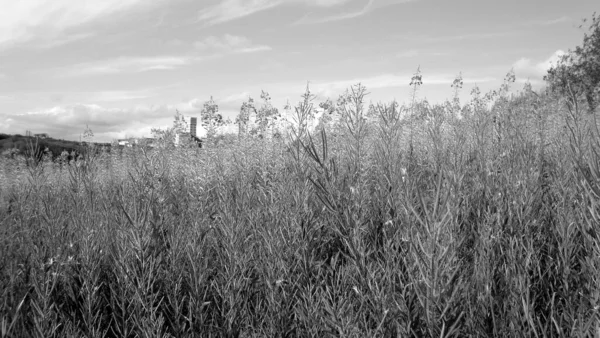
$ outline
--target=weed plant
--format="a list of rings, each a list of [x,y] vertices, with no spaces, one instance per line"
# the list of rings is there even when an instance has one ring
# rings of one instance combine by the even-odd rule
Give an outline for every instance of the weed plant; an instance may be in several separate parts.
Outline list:
[[[438,106],[414,98],[409,107],[393,102],[368,105],[366,87],[353,85],[329,112],[334,116],[311,131],[308,125],[314,111],[309,91],[295,109],[296,125],[286,140],[245,136],[199,149],[187,147],[126,148],[119,151],[91,151],[76,159],[60,156],[4,158],[0,166],[0,337],[531,337],[598,337],[600,296],[600,141],[591,123],[576,106],[548,93],[535,93],[529,86],[511,96],[507,88],[515,80],[510,77],[498,94],[484,95],[477,90],[463,107],[457,99]]]

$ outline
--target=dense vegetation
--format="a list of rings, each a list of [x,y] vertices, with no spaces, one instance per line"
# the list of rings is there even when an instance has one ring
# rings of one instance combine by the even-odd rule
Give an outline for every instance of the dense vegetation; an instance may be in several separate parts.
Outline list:
[[[0,175],[0,335],[4,337],[373,337],[444,337],[448,336],[521,337],[588,337],[600,334],[600,140],[597,121],[598,88],[590,89],[591,80],[573,70],[579,64],[598,61],[598,54],[573,53],[550,73],[548,90],[535,91],[529,85],[514,93],[514,75],[510,72],[500,90],[485,95],[473,89],[471,101],[461,104],[457,95],[445,104],[433,105],[418,99],[418,90],[427,77],[413,76],[414,99],[407,107],[393,103],[368,105],[366,88],[356,84],[336,102],[321,103],[325,111],[312,131],[308,123],[317,117],[309,89],[293,110],[295,118],[287,137],[258,137],[241,127],[238,138],[217,143],[212,135],[201,147],[176,147],[166,141],[151,151],[142,147],[115,152],[85,152],[79,161],[68,164],[48,159],[25,166],[26,158],[3,159]],[[456,95],[463,87],[459,76],[452,86]],[[598,32],[598,19],[593,18],[592,33]]]

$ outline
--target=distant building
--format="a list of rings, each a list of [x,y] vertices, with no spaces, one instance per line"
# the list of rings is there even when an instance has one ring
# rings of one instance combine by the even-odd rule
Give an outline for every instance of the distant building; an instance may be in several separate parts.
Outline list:
[[[129,139],[118,139],[118,144],[121,146],[127,146],[131,147],[132,145],[130,141],[132,140]]]
[[[123,146],[132,147],[141,143],[153,147],[154,145],[155,139],[153,138],[129,138],[127,139],[118,139],[117,141],[120,146]]]
[[[199,146],[197,147],[202,147],[202,139],[196,136],[186,132],[181,132],[183,133],[175,133],[174,144],[177,146],[184,142],[184,140],[189,140],[194,142]]]
[[[195,136],[197,136],[197,119],[196,117],[192,117],[191,116],[189,125],[190,131],[190,135]]]
[[[40,134],[35,134],[33,135],[37,138],[41,138],[44,139],[49,137],[50,136],[46,133],[38,133]]]
[[[185,139],[190,139],[196,142],[201,147],[201,135],[203,130],[202,126],[198,126],[198,117],[185,117],[186,126],[186,130],[181,130],[175,133],[174,138],[174,144],[177,145],[181,144]]]

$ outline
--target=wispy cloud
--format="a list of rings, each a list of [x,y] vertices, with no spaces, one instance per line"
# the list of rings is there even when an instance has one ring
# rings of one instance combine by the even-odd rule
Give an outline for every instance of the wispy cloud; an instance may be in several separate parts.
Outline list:
[[[528,26],[547,26],[559,24],[569,22],[571,21],[571,18],[567,16],[563,16],[556,18],[552,19],[538,20],[534,20],[523,23],[523,25]]]
[[[412,58],[422,56],[444,56],[449,55],[452,53],[446,52],[421,51],[416,49],[409,49],[397,53],[396,56],[398,58]]]
[[[198,51],[223,54],[238,53],[248,53],[271,50],[271,46],[255,44],[249,39],[245,37],[227,34],[222,37],[211,36],[197,42],[193,45]]]
[[[156,70],[169,70],[178,68],[189,64],[193,59],[188,56],[157,56],[153,57],[120,57],[112,59],[77,64],[68,68],[62,68],[55,71],[64,76],[72,76],[95,75],[123,73],[135,73]]]
[[[259,12],[273,8],[283,3],[281,0],[223,0],[218,4],[200,11],[198,15],[198,20],[205,23],[207,25],[213,25],[241,18]]]
[[[369,12],[372,7],[374,0],[369,0],[366,6],[361,9],[362,10],[341,13],[323,17],[314,17],[313,15],[309,14],[303,17],[294,24],[298,25],[313,24],[317,24],[344,20],[351,19],[362,16]]]
[[[100,91],[96,92],[74,93],[70,96],[80,96],[85,97],[86,100],[90,102],[103,102],[124,101],[149,98],[153,95],[145,90],[137,90],[133,91]]]
[[[301,3],[303,3],[310,6],[325,7],[331,7],[341,5],[352,1],[354,0],[296,0],[296,2]]]
[[[479,40],[493,38],[510,36],[516,34],[516,31],[506,31],[502,32],[475,33],[460,34],[456,35],[438,36],[431,36],[408,34],[400,37],[400,39],[408,41],[423,42],[427,43],[448,42],[452,42],[472,40]]]
[[[295,21],[295,25],[313,24],[317,24],[338,21],[351,19],[363,16],[379,8],[385,7],[398,4],[410,2],[416,0],[369,0],[362,8],[352,11],[348,11],[331,15],[323,16],[317,16],[313,13],[309,13],[296,22]]]
[[[39,92],[23,94],[19,95],[19,99],[24,100],[32,96],[42,96],[51,98],[51,103],[73,102],[86,103],[97,103],[116,102],[146,99],[152,97],[156,94],[154,89],[141,89],[137,90],[127,90],[83,91],[71,91],[67,93],[61,91],[51,92]]]
[[[344,5],[350,3],[362,3],[366,5],[359,10],[352,12],[348,12],[326,17],[318,18],[305,17],[296,23],[313,23],[348,19],[361,16],[374,9],[389,5],[412,1],[414,0],[313,0],[224,0],[217,4],[202,10],[198,14],[198,20],[208,26],[227,22],[245,17],[260,12],[272,9],[281,5],[302,5],[311,7],[328,8]]]
[[[160,71],[176,69],[209,59],[219,58],[227,55],[259,52],[272,50],[270,46],[261,44],[256,44],[246,37],[226,34],[221,37],[211,36],[193,43],[187,45],[191,49],[181,55],[137,56],[126,56],[81,63],[52,70],[52,73],[63,77],[129,73],[138,73],[152,71]],[[183,42],[178,42],[178,44],[186,46]]]
[[[4,1],[0,13],[0,47],[32,40],[44,40],[49,41],[57,39],[60,41],[62,34],[69,30],[89,22],[123,11],[127,10],[139,5],[147,5],[146,1],[138,0],[72,1],[68,0],[55,0],[51,1],[39,0],[28,0],[26,1]]]
[[[48,48],[53,48],[69,44],[74,42],[79,41],[93,37],[95,34],[91,32],[82,33],[64,34],[63,36],[52,39],[47,41],[41,42],[34,47],[45,49]]]
[[[415,57],[420,55],[419,51],[415,49],[411,49],[409,50],[403,51],[396,54],[397,57],[402,58],[410,58]]]

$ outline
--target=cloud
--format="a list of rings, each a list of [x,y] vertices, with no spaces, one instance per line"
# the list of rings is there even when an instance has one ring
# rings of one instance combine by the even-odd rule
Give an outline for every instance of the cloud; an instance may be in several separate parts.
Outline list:
[[[352,0],[306,0],[305,2],[310,5],[312,5],[322,7],[328,7],[337,6],[348,2]]]
[[[393,5],[410,2],[415,0],[368,0],[365,6],[358,10],[344,12],[331,15],[327,16],[322,16],[314,17],[313,13],[308,14],[303,17],[295,23],[296,25],[313,24],[317,24],[338,21],[356,18],[367,14],[371,12],[376,9]]]
[[[18,133],[19,131],[30,130],[37,133],[47,132],[52,137],[73,140],[77,140],[88,125],[94,134],[94,142],[110,142],[116,139],[128,137],[151,137],[153,128],[168,128],[172,126],[174,113],[178,111],[186,117],[194,116],[199,118],[204,100],[194,98],[179,103],[159,105],[138,105],[126,108],[109,108],[96,104],[85,104],[81,103],[57,106],[47,109],[31,111],[25,113],[0,116],[0,133]],[[228,128],[221,128],[219,132],[237,132],[236,125]],[[199,126],[198,134],[202,135],[206,131]]]
[[[409,49],[411,50],[404,51],[396,54],[397,57],[402,58],[408,58],[415,57],[420,55],[419,51],[418,51],[414,49]]]
[[[199,99],[193,99],[188,101],[166,105],[139,105],[128,108],[109,108],[96,104],[73,104],[56,106],[51,108],[4,116],[0,115],[0,133],[15,133],[21,130],[31,130],[35,132],[48,132],[52,137],[77,140],[87,125],[91,128],[95,135],[95,141],[109,142],[113,139],[129,136],[136,137],[151,136],[150,132],[153,127],[163,128],[172,125],[173,115],[177,109],[184,115],[199,115]]]
[[[198,20],[205,23],[207,25],[213,25],[237,19],[259,12],[273,8],[283,3],[281,0],[223,0],[218,4],[200,11],[198,15]]]
[[[411,0],[313,0],[224,0],[217,4],[201,10],[198,14],[198,21],[203,23],[208,26],[214,25],[242,18],[260,12],[266,11],[282,5],[302,5],[312,7],[325,8],[325,9],[352,3],[367,4],[360,11],[344,13],[329,17],[314,19],[318,21],[324,20],[327,21],[341,20],[359,16],[364,14],[373,9],[380,8],[388,5],[406,2]],[[306,18],[307,22],[313,19]]]
[[[108,17],[117,13],[128,10],[141,5],[148,5],[147,1],[137,0],[119,0],[85,1],[55,0],[51,1],[41,0],[28,0],[26,1],[4,1],[0,13],[0,47],[24,42],[35,39],[51,40],[60,39],[63,34],[69,30],[99,19]],[[78,34],[87,34],[79,32]]]
[[[84,99],[89,102],[111,102],[144,99],[151,97],[153,95],[149,91],[143,90],[138,90],[134,91],[104,91],[90,92],[70,93],[69,97],[78,97]]]
[[[222,38],[211,36],[199,41],[194,44],[196,50],[204,52],[208,51],[211,52],[216,52],[220,54],[243,53],[248,53],[271,50],[271,47],[266,45],[259,45],[253,44],[251,40],[245,37],[226,34]]]
[[[138,73],[151,71],[170,70],[177,69],[203,60],[212,59],[232,54],[252,53],[271,50],[270,46],[259,44],[255,44],[249,39],[245,37],[226,34],[221,37],[210,36],[194,43],[190,51],[181,55],[137,56],[125,56],[102,60],[93,61],[81,63],[66,67],[57,68],[47,71],[48,72],[59,77],[70,77],[113,74],[132,73]],[[185,42],[177,41],[177,45],[185,45]]]
[[[360,10],[356,11],[340,13],[328,16],[315,18],[312,14],[308,14],[296,22],[295,23],[296,25],[317,24],[344,20],[351,19],[362,16],[369,12],[372,7],[374,0],[370,0],[365,7]]]
[[[398,58],[412,58],[420,56],[447,56],[453,54],[449,52],[440,52],[426,51],[422,51],[414,49],[410,49],[405,51],[397,53],[396,56]]]
[[[426,51],[422,51],[415,49],[410,49],[397,53],[396,56],[398,58],[412,58],[422,56],[447,56],[452,54],[453,53],[447,52],[442,52]]]
[[[557,50],[549,57],[547,59],[540,62],[535,62],[529,58],[522,58],[513,63],[513,67],[515,72],[515,75],[522,78],[530,78],[534,80],[541,80],[550,68],[557,63],[561,56],[565,54],[565,52],[561,50]]]
[[[178,68],[186,65],[192,62],[194,58],[187,56],[157,56],[153,57],[122,57],[111,59],[82,63],[66,68],[62,68],[55,71],[61,75],[66,76],[75,76],[94,75],[124,73],[136,73],[157,70],[169,70]]]
[[[338,80],[329,82],[310,82],[310,88],[311,92],[321,97],[331,97],[340,94],[352,86],[360,83],[366,87],[368,91],[375,89],[398,88],[407,87],[408,89],[412,74],[382,74],[368,77]],[[425,87],[439,85],[450,86],[456,77],[455,74],[425,74],[423,76],[423,84]],[[488,83],[498,80],[493,77],[469,77],[467,76],[463,78],[463,84],[479,84]],[[287,92],[301,92],[305,89],[300,87],[296,84],[278,84],[271,86],[277,88],[290,88]]]
[[[249,92],[244,91],[244,92],[227,96],[221,99],[218,99],[219,104],[236,103],[245,101],[251,96]]]
[[[47,41],[39,43],[34,47],[45,49],[49,48],[53,48],[64,45],[69,44],[73,42],[83,40],[95,36],[95,34],[91,32],[87,32],[83,33],[65,34],[62,37],[58,37],[52,40]]]
[[[516,31],[508,31],[504,32],[475,33],[462,34],[447,36],[427,36],[411,34],[400,38],[406,41],[410,41],[430,43],[445,42],[449,42],[471,40],[478,40],[494,38],[499,37],[504,37],[512,35],[516,33]]]
[[[403,75],[384,74],[376,76],[368,77],[362,79],[358,78],[350,80],[344,80],[320,84],[316,84],[316,88],[325,87],[336,89],[345,89],[360,82],[369,89],[385,88],[405,86],[409,85],[412,75],[408,74]],[[423,74],[423,85],[450,85],[456,77],[455,75],[447,75],[443,74],[435,75],[431,75]],[[480,77],[476,78],[470,77],[463,78],[463,83],[468,84],[481,83],[495,81],[496,79],[492,77]]]
[[[570,22],[571,18],[567,16],[563,16],[558,18],[553,19],[539,20],[534,20],[527,22],[524,23],[524,25],[529,26],[547,26],[554,25],[562,23]]]

